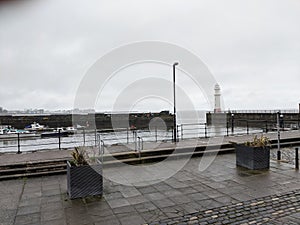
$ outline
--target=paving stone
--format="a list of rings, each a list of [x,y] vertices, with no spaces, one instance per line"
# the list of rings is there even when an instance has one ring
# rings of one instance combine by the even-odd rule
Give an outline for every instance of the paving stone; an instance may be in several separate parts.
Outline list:
[[[181,195],[183,194],[179,191],[174,189],[170,190],[166,191],[165,190],[164,195],[168,197],[172,197]]]
[[[192,194],[188,194],[188,198],[194,200],[194,201],[198,201],[208,199],[210,198],[206,195],[201,193],[194,193]]]
[[[39,213],[41,210],[39,205],[34,205],[36,206],[25,206],[19,207],[17,212],[17,216],[24,215],[32,214],[37,213]]]
[[[127,225],[140,224],[144,224],[146,223],[144,219],[138,214],[131,214],[125,217],[119,217],[119,220],[122,225]]]
[[[187,203],[191,202],[191,199],[186,196],[182,195],[184,196],[175,196],[170,198],[173,202],[180,205],[181,204]]]
[[[157,205],[156,207],[152,202],[144,202],[146,203],[142,203],[134,205],[134,207],[137,211],[141,213],[144,212],[152,211],[158,209]]]
[[[19,204],[20,207],[25,206],[37,206],[41,204],[42,200],[42,198],[38,197],[39,198],[26,199],[22,199]],[[2,201],[4,199],[1,199],[1,203]]]
[[[104,221],[96,222],[95,225],[121,225],[120,221],[116,218],[108,218]]]
[[[125,206],[116,208],[112,210],[115,215],[123,214],[124,216],[124,213],[126,217],[126,213],[128,215],[132,213],[136,213],[136,209],[132,206],[128,205],[130,206]]]
[[[102,201],[98,202],[93,202],[86,205],[88,206],[86,206],[88,211],[90,212],[94,211],[96,212],[100,212],[107,209],[110,209],[110,207],[106,201]]]
[[[169,191],[167,190],[171,190],[174,188],[169,185],[164,183],[158,183],[160,184],[156,184],[152,186],[160,192]]]
[[[64,212],[61,210],[55,210],[51,211],[46,211],[41,213],[41,219],[42,223],[44,221],[48,221],[58,219],[63,219],[64,217]]]
[[[15,225],[27,225],[40,224],[41,222],[40,214],[38,213],[34,213],[36,214],[32,214],[16,216]]]
[[[140,196],[141,194],[141,192],[137,189],[134,187],[127,188],[129,187],[125,188],[121,188],[120,191],[125,198],[133,197],[136,196]]]
[[[177,190],[185,195],[199,192],[199,191],[191,187],[187,187],[185,188],[178,188]]]
[[[122,198],[121,199],[117,199],[109,200],[107,202],[112,209],[116,208],[130,205],[130,204],[126,199]]]
[[[159,208],[161,208],[159,209],[167,207],[171,206],[174,206],[175,204],[174,202],[169,199],[165,198],[166,199],[152,201],[154,205],[155,205]]]
[[[41,201],[42,204],[47,204],[53,202],[61,202],[62,198],[61,195],[55,195],[53,196],[42,196]]]
[[[131,205],[135,205],[141,203],[143,203],[149,201],[146,197],[145,199],[145,196],[141,195],[140,196],[136,196],[127,198],[127,200]]]
[[[46,204],[42,204],[41,206],[41,210],[42,212],[45,211],[62,210],[63,210],[63,206],[61,201],[57,201],[59,202],[50,202]]]
[[[112,193],[106,194],[103,196],[105,200],[109,201],[110,200],[119,199],[123,197],[122,193],[120,192],[116,192]]]
[[[14,223],[14,219],[16,215],[17,210],[6,209],[4,210],[0,210],[0,224],[6,225],[10,225]]]
[[[59,187],[58,189],[45,190],[45,192],[43,189],[42,193],[42,196],[51,196],[60,195],[61,193]]]
[[[55,220],[44,221],[43,220],[42,225],[67,225],[66,221],[62,219],[53,219]]]
[[[149,186],[147,187],[143,187],[137,188],[139,192],[143,194],[156,193],[157,191],[157,189],[153,188],[155,187]]]
[[[168,218],[167,217],[160,209],[155,209],[157,210],[153,210],[139,213],[144,219],[146,221],[149,223],[153,222],[154,221],[158,221],[164,219]]]
[[[166,198],[166,196],[158,192],[159,193],[153,193],[145,194],[144,197],[151,201],[160,200],[164,200],[162,199]]]

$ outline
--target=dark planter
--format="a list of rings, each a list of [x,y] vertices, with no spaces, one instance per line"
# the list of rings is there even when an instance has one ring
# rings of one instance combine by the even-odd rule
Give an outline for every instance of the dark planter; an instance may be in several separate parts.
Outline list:
[[[266,148],[258,147],[254,147],[242,145],[236,145],[236,162],[237,166],[239,166],[247,168],[253,170],[265,169],[269,169],[270,165],[270,147],[264,147]]]
[[[76,166],[72,166],[70,162],[68,160],[67,162],[67,188],[68,194],[71,199],[80,198],[89,196],[102,195],[103,191],[102,163],[98,162],[98,163],[94,165]]]

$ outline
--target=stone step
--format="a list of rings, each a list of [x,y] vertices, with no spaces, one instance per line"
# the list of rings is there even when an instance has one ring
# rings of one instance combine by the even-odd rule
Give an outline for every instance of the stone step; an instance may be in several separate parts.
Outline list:
[[[29,161],[14,163],[8,164],[4,164],[0,165],[0,170],[13,168],[36,167],[42,165],[40,166],[47,165],[56,164],[65,163],[66,161],[71,159],[71,157],[67,158],[54,159],[46,160],[48,159],[43,160]]]
[[[231,144],[223,144],[220,146],[218,145],[200,146],[195,147],[195,146],[178,147],[174,148],[164,148],[154,149],[150,150],[150,149],[141,150],[141,157],[155,156],[158,155],[169,155],[173,153],[176,149],[176,153],[182,153],[197,152],[201,152],[209,150],[217,150],[221,148],[222,149],[231,148],[234,146]],[[138,152],[134,151],[130,151],[132,152],[115,153],[108,155],[104,155],[103,157],[103,161],[105,162],[117,159],[117,160],[130,159],[130,158],[135,159]]]
[[[38,172],[43,171],[51,171],[61,169],[66,169],[66,161],[64,161],[64,162],[56,164],[51,165],[47,165],[31,166],[19,168],[18,168],[0,169],[0,176],[15,174],[21,174]]]
[[[211,154],[215,153],[220,154],[232,153],[236,150],[233,148],[227,148],[225,149],[218,149],[206,151],[184,152],[173,154],[164,154],[147,156],[143,156],[139,157],[139,153],[137,151],[135,154],[135,158],[131,158],[125,159],[120,160],[116,159],[104,162],[104,167],[108,167],[119,166],[123,163],[131,165],[135,165],[145,163],[154,163],[162,161],[166,159],[166,158],[177,159],[193,157],[201,157],[205,153]]]
[[[31,173],[17,174],[13,174],[2,176],[0,176],[0,181],[5,180],[14,179],[18,179],[28,177],[33,177],[46,176],[53,175],[64,174],[66,173],[66,169],[60,169],[62,170],[47,171]]]

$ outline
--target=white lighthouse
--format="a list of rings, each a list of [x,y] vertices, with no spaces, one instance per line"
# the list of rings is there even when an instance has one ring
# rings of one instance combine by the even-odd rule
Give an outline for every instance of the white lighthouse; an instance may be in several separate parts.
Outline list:
[[[215,91],[215,95],[214,93],[215,99],[214,112],[216,113],[221,112],[221,90],[219,85],[217,84],[216,84],[214,89]]]

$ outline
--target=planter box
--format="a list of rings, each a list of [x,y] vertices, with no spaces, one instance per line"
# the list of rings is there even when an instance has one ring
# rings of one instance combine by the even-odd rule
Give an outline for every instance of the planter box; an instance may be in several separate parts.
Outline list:
[[[261,147],[253,147],[242,145],[236,145],[236,165],[239,166],[247,168],[253,170],[265,169],[269,169],[270,165],[270,147],[263,148]]]
[[[68,160],[67,162],[67,188],[68,194],[71,199],[80,198],[90,196],[98,195],[102,195],[103,191],[102,163],[98,162],[98,164],[92,165],[78,166],[80,167],[74,166],[72,166]]]

